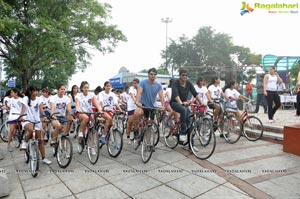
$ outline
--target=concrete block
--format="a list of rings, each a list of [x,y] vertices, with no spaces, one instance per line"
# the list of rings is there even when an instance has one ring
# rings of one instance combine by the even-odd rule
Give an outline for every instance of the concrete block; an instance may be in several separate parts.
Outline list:
[[[9,184],[7,176],[5,170],[4,170],[0,168],[0,186],[1,184],[0,189],[0,198],[5,196],[9,195]]]

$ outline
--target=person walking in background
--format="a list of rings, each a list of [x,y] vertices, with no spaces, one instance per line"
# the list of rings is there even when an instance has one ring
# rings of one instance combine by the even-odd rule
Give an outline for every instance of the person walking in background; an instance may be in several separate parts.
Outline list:
[[[252,99],[253,99],[252,90],[253,90],[252,85],[250,81],[249,80],[247,84],[246,85],[246,89],[245,87],[246,91],[246,97]]]
[[[297,84],[295,88],[293,90],[293,95],[296,95],[296,116],[300,116],[300,91],[299,93],[300,89],[300,84]]]
[[[269,74],[266,74],[264,77],[264,95],[266,96],[268,105],[268,113],[269,123],[273,123],[274,121],[274,115],[277,110],[281,105],[280,98],[277,92],[277,83],[282,83],[282,80],[278,74],[275,70],[274,66],[271,66],[269,70]],[[273,108],[273,101],[275,105]]]
[[[283,94],[285,92],[286,88],[285,83],[283,82],[281,83],[277,83],[277,90],[278,94]]]
[[[264,95],[264,84],[263,82],[264,76],[262,73],[262,76],[261,74],[257,83],[257,93],[256,106],[255,113],[258,113],[259,111],[259,105],[262,104],[264,109],[264,113],[267,113],[267,104],[266,97]]]

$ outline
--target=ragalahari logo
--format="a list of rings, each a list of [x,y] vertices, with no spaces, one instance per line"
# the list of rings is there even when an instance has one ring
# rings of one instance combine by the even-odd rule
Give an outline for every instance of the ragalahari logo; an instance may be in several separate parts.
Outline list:
[[[250,5],[245,2],[242,2],[242,6],[241,10],[243,11],[240,12],[241,16],[242,16],[247,13],[252,12],[255,10],[249,6]]]

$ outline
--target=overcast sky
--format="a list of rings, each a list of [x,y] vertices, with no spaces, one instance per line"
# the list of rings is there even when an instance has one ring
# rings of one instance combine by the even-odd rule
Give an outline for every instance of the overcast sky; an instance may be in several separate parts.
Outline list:
[[[202,26],[210,26],[217,32],[225,33],[231,36],[234,44],[251,48],[252,52],[264,55],[267,54],[294,56],[300,56],[300,28],[299,30],[300,13],[296,14],[270,14],[267,10],[255,8],[253,12],[240,16],[242,4],[241,0],[222,1],[218,0],[106,0],[112,7],[112,18],[109,22],[117,25],[120,30],[126,35],[128,42],[120,42],[114,52],[103,56],[100,52],[92,51],[94,55],[91,66],[83,73],[79,72],[73,76],[69,84],[69,89],[74,84],[79,85],[83,80],[87,80],[90,84],[91,90],[99,85],[103,86],[103,83],[118,73],[120,67],[124,66],[132,72],[137,72],[143,69],[160,66],[164,61],[161,57],[161,51],[165,49],[166,41],[166,35],[165,24],[161,22],[161,18],[167,17],[172,18],[172,22],[168,26],[168,37],[174,40],[178,39],[183,34],[190,38],[196,35],[198,30]],[[255,3],[297,3],[297,1],[291,0],[284,1],[274,0],[251,0],[246,1],[253,8]],[[292,10],[300,11],[300,1],[299,8]]]

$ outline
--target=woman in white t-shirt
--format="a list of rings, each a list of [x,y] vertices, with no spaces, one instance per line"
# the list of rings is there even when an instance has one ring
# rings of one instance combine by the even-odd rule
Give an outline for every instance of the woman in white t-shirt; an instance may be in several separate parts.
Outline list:
[[[238,86],[238,84],[236,81],[232,80],[228,83],[226,84],[223,90],[224,91],[226,96],[227,96],[227,99],[224,99],[225,104],[225,108],[229,108],[235,110],[236,110],[235,113],[237,117],[241,119],[242,111],[239,110],[237,105],[237,101],[238,99],[249,100],[247,97],[242,95],[236,90]]]
[[[38,96],[38,91],[37,87],[33,86],[31,86],[25,91],[25,96],[22,101],[26,108],[24,119],[27,120],[34,122],[40,122],[40,115],[43,111],[43,104],[41,100]],[[42,127],[41,123],[37,123],[36,125],[35,123],[35,134],[39,141],[38,144],[42,159],[43,163],[47,164],[51,164],[51,161],[46,158],[45,157],[45,150],[42,137],[41,138],[41,133]],[[27,134],[24,141],[21,146],[20,150],[26,150],[27,146],[27,142],[31,139],[33,131],[33,124],[27,121],[23,122],[22,123],[23,128],[27,131]]]
[[[225,97],[225,95],[222,90],[220,86],[220,78],[218,77],[213,77],[212,82],[208,87],[208,91],[206,94],[206,96],[208,100],[208,104],[209,108],[215,109],[213,118],[214,122],[213,124],[214,126],[214,130],[218,129],[217,128],[217,123],[219,115],[220,114],[222,114],[222,111],[220,105],[220,101],[221,97]]]
[[[266,74],[264,77],[264,94],[266,97],[268,105],[268,115],[269,123],[273,123],[274,121],[274,115],[275,113],[281,105],[280,97],[277,92],[277,83],[281,84],[283,82],[273,66],[271,66],[269,70],[269,74]],[[273,104],[275,104],[274,108],[273,105]]]
[[[19,91],[15,88],[14,88],[12,89],[11,90],[11,94],[10,92],[11,97],[8,101],[7,103],[7,107],[9,111],[8,120],[9,126],[8,145],[8,151],[11,152],[12,152],[12,148],[10,145],[12,138],[14,132],[17,126],[17,120],[20,116],[20,121],[21,121],[23,117],[22,116],[25,112],[26,108],[24,104],[22,103],[22,99]]]
[[[51,141],[50,145],[54,145],[57,140],[58,134],[61,130],[65,124],[61,124],[59,120],[56,119],[59,117],[63,119],[61,120],[66,120],[70,121],[73,119],[71,115],[72,113],[71,105],[71,101],[69,97],[65,95],[66,85],[62,84],[57,87],[57,94],[51,97],[50,100],[50,105],[51,109],[50,110],[50,114],[54,120],[52,120],[52,124],[55,128],[53,135],[52,141]],[[64,133],[67,134],[68,130],[67,128],[64,128]],[[67,110],[69,114],[67,118]],[[56,113],[55,114],[55,115],[52,114]]]
[[[101,108],[97,102],[96,97],[94,94],[94,93],[88,91],[90,90],[89,85],[87,81],[83,81],[80,86],[80,89],[81,93],[79,93],[76,97],[76,112],[80,112],[93,113],[93,104],[99,112],[102,112]],[[79,128],[78,138],[81,139],[84,137],[84,132],[89,121],[89,116],[85,114],[82,114],[78,113],[75,115],[79,118],[80,122],[80,130]]]
[[[103,135],[102,133],[101,140],[102,144],[106,144],[106,136],[108,132],[108,131],[112,125],[112,114],[110,111],[114,110],[116,106],[120,112],[124,112],[121,108],[118,103],[118,97],[112,92],[111,91],[111,83],[108,81],[107,80],[104,84],[104,90],[102,91],[98,94],[99,96],[101,107],[103,107],[105,112],[104,113],[102,116],[106,121],[105,123],[104,130]]]
[[[173,118],[173,116],[176,121],[179,121],[179,113],[178,113],[171,108],[170,103],[171,98],[172,94],[172,85],[175,79],[170,79],[169,82],[169,84],[167,88],[166,87],[165,98],[165,105],[166,109],[169,113],[167,118],[166,119],[165,123],[167,123],[165,124],[169,126],[172,125],[168,122]]]

